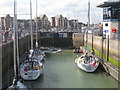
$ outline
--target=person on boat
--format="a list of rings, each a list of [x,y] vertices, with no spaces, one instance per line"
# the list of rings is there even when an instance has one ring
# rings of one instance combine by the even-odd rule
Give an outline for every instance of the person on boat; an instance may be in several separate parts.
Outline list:
[[[79,53],[79,48],[78,49],[77,47],[76,52]]]
[[[95,56],[95,52],[93,48],[91,52],[92,56],[91,54],[91,59],[95,59],[94,54]]]
[[[78,53],[78,51],[76,47],[73,51],[74,53]]]
[[[26,60],[30,59],[29,58],[29,53],[30,52],[26,51]]]
[[[84,56],[85,60],[85,63],[89,63],[90,59],[90,57],[86,51],[85,58]]]
[[[83,53],[83,52],[81,48],[79,48],[79,53]]]
[[[29,56],[29,58],[32,58],[34,50],[32,48],[29,53],[30,53]]]
[[[95,54],[95,52],[93,48],[91,52],[92,54],[93,57]]]

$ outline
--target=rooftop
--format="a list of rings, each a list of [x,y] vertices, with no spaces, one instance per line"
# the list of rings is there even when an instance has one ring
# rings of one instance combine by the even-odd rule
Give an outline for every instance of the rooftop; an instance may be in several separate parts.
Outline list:
[[[106,7],[107,7],[115,5],[120,5],[120,0],[109,0],[97,6],[98,7],[103,7],[101,8]]]

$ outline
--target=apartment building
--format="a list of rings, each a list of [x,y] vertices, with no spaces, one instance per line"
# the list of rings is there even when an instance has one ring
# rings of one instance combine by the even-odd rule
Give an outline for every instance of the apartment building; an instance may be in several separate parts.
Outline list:
[[[46,29],[46,30],[50,29],[50,23],[47,16],[44,14],[42,15],[40,15],[41,24],[42,28],[40,29]]]

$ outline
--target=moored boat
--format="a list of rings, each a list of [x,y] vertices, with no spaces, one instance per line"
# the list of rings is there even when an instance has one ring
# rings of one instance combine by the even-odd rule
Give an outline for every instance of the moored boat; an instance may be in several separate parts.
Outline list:
[[[26,86],[22,83],[20,82],[19,73],[19,55],[18,51],[19,53],[18,44],[18,33],[17,20],[17,14],[16,10],[17,6],[16,4],[16,0],[14,0],[14,20],[13,27],[14,25],[13,32],[14,39],[13,42],[13,50],[14,54],[13,52],[14,62],[14,75],[13,82],[11,86],[6,89],[9,90],[18,90],[23,89],[24,90],[28,90]]]
[[[95,53],[93,47],[93,30],[92,33],[92,47],[91,56],[90,53],[90,49],[88,47],[88,31],[90,28],[90,1],[88,1],[88,29],[86,31],[86,42],[85,55],[81,55],[79,58],[75,59],[75,62],[79,68],[87,72],[93,72],[98,68],[99,64],[99,59],[93,55],[95,55]]]
[[[39,61],[35,58],[30,58],[32,59],[27,60],[21,64],[20,69],[20,73],[21,77],[25,80],[35,80],[41,75],[43,68],[43,64],[41,62],[37,62]]]
[[[79,48],[75,48],[73,51],[73,53],[83,53],[83,50]]]
[[[21,89],[24,90],[28,90],[26,86],[22,83],[20,81],[16,81],[16,78],[15,80],[14,78],[13,83],[7,90],[17,90]]]
[[[32,23],[32,9],[31,0],[30,1],[30,15],[31,29],[31,50],[30,48],[29,53],[26,60],[20,65],[20,74],[22,78],[22,79],[27,80],[35,80],[41,75],[43,67],[43,64],[39,61],[42,60],[41,57],[39,59],[39,54],[37,50],[37,54],[35,54],[36,52],[34,48],[33,50],[33,38]],[[36,48],[38,48],[37,38],[36,41]]]
[[[35,48],[37,49],[31,49],[29,52],[29,58],[35,58],[39,61],[45,60],[44,59],[45,55],[44,52],[43,52],[39,49]]]
[[[53,48],[55,47],[51,48],[41,48],[41,50],[45,53],[56,53],[61,52],[62,49],[58,48]]]
[[[99,64],[99,59],[95,57],[86,55],[83,55],[79,57],[80,58],[75,59],[75,62],[79,68],[87,72],[94,72],[98,67],[100,63]]]

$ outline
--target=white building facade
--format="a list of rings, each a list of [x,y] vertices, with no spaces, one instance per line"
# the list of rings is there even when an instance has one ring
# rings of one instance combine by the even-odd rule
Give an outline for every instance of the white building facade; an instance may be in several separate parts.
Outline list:
[[[97,7],[99,7],[103,8],[103,34],[107,39],[109,34],[109,38],[114,39],[118,39],[120,34],[120,0],[111,0],[107,1],[102,4]]]

